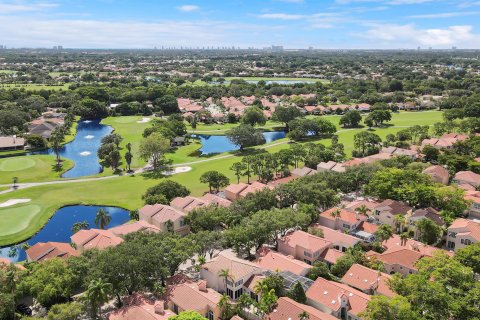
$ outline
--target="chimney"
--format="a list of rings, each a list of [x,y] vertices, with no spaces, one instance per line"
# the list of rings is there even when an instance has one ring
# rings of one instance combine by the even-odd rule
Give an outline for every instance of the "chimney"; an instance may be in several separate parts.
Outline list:
[[[206,281],[202,280],[203,281],[199,281],[198,284],[198,289],[203,292],[207,292],[207,285]]]
[[[164,302],[163,300],[159,300],[159,301],[155,303],[154,310],[155,308],[155,313],[159,315],[164,315],[165,313],[164,306]]]

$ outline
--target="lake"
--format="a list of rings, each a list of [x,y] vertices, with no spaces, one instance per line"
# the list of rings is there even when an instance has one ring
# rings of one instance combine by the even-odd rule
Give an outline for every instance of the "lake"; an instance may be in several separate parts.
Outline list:
[[[47,242],[51,241],[56,242],[64,242],[69,243],[71,242],[70,237],[72,234],[71,229],[74,223],[79,222],[87,221],[91,228],[96,228],[94,220],[98,211],[102,208],[108,212],[111,217],[111,221],[107,228],[114,227],[125,223],[129,221],[129,211],[121,208],[115,207],[93,206],[76,205],[74,206],[68,206],[58,209],[45,226],[34,236],[25,242],[31,246],[39,242]],[[11,247],[5,247],[0,250],[0,257],[6,257],[13,261],[21,261],[26,259],[26,255],[23,249],[21,249],[21,245],[17,245],[17,255],[14,257],[8,257]]]
[[[202,147],[198,150],[200,150],[202,155],[206,155],[210,154],[221,153],[232,151],[239,150],[238,146],[230,142],[225,135],[194,135],[194,137],[198,137],[201,141]],[[282,131],[273,131],[269,132],[264,132],[263,134],[267,143],[269,143],[286,137],[286,133]]]
[[[64,178],[75,178],[93,175],[100,173],[102,169],[97,156],[97,151],[101,144],[101,139],[112,132],[112,128],[106,125],[100,124],[100,120],[85,120],[78,122],[76,135],[74,140],[64,145],[60,151],[60,156],[75,161],[74,167],[66,172],[61,176]],[[39,151],[31,153],[34,154],[45,154],[54,155],[54,151],[51,149]]]

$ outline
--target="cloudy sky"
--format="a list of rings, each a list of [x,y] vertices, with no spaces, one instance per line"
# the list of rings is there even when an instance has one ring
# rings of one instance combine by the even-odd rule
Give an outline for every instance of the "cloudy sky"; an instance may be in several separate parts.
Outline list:
[[[194,0],[190,1],[160,0],[0,0],[0,43],[12,47],[48,47],[59,45],[70,48],[146,48],[176,46],[219,46],[262,47],[274,44],[292,48],[305,48],[310,47],[326,49],[339,48],[354,49],[373,48],[386,49],[426,47],[441,48],[480,48],[480,0]]]

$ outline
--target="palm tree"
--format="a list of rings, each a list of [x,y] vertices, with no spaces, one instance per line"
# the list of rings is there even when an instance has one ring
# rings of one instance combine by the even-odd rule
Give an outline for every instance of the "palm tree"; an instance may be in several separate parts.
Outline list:
[[[403,232],[404,226],[406,222],[406,220],[405,216],[401,215],[402,214],[398,214],[394,216],[394,220],[397,227],[397,231],[401,233]]]
[[[309,314],[305,311],[304,311],[298,315],[299,319],[300,320],[308,320],[309,318]]]
[[[133,158],[133,156],[131,152],[131,143],[127,143],[126,145],[127,151],[125,154],[125,160],[127,164],[127,171],[130,172],[131,170],[131,162]]]
[[[139,219],[139,214],[138,210],[132,210],[129,212],[129,216],[130,220],[134,220],[138,221]]]
[[[84,220],[86,221],[78,222],[74,223],[71,229],[72,233],[73,234],[74,234],[81,230],[87,229],[89,228],[89,224],[88,221]]]
[[[86,298],[92,309],[92,316],[97,319],[100,314],[101,307],[104,303],[108,302],[109,296],[112,290],[112,285],[103,281],[101,278],[96,280],[92,280],[88,286],[86,293]]]
[[[229,269],[223,269],[219,271],[219,277],[223,277],[224,278],[225,292],[227,292],[227,283],[228,279],[231,279],[232,277]]]
[[[13,299],[12,298],[13,318],[15,320],[16,318],[16,291],[17,285],[16,287],[17,279],[17,273],[15,267],[11,266],[8,270],[5,275],[5,286],[8,292],[12,295]]]
[[[173,233],[174,231],[174,222],[171,220],[169,220],[165,222],[165,227],[167,231],[168,232]]]
[[[221,313],[220,319],[224,320],[228,320],[229,319],[233,316],[234,312],[234,310],[231,303],[230,302],[230,298],[228,295],[224,294],[219,301],[217,305],[220,309]]]
[[[51,146],[56,156],[56,165],[60,167],[60,157],[59,153],[61,146],[61,145],[64,140],[64,134],[60,128],[61,127],[56,127],[58,128],[54,129],[51,135],[50,140]]]
[[[336,219],[338,219],[340,217],[341,213],[341,209],[337,208],[336,209],[332,211],[330,215]]]
[[[409,233],[405,232],[400,234],[401,241],[401,245],[406,245],[407,240],[409,235],[407,234]]]
[[[362,204],[362,205],[356,208],[355,210],[357,213],[362,215],[368,218],[368,213],[372,211],[364,204]]]
[[[17,188],[17,185],[16,185],[18,182],[18,177],[13,177],[12,180],[13,183],[12,188],[15,189]]]
[[[107,213],[107,211],[102,208],[102,209],[99,210],[96,215],[95,222],[96,226],[100,228],[101,229],[106,229],[111,220],[111,216]]]

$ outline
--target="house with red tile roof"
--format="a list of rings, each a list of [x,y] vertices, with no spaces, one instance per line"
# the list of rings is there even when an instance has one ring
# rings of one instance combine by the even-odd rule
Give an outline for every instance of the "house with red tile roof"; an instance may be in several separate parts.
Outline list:
[[[351,231],[355,230],[363,220],[364,221],[368,218],[358,213],[335,207],[321,213],[319,217],[318,223],[321,225],[334,230]]]
[[[438,149],[450,149],[456,142],[461,141],[468,139],[468,136],[466,135],[451,133],[453,134],[445,134],[441,137],[440,138],[436,138],[424,139],[421,144],[422,148],[426,146],[426,145],[430,145]]]
[[[370,300],[370,296],[358,290],[352,288],[344,284],[331,281],[319,277],[310,288],[306,292],[307,300],[307,304],[323,312],[341,319],[348,319],[357,320],[361,319],[358,315],[365,310]]]
[[[380,152],[382,154],[386,154],[391,156],[392,157],[403,156],[407,156],[414,160],[418,158],[418,152],[409,149],[405,149],[391,146],[392,147],[386,147],[381,149]]]
[[[302,167],[304,168],[296,168],[291,171],[291,175],[295,177],[303,177],[309,175],[313,175],[317,173],[317,171],[313,169],[306,167]]]
[[[322,252],[319,257],[320,257],[319,261],[320,260],[324,262],[329,266],[330,266],[336,263],[338,259],[345,255],[344,254],[343,252],[333,248],[328,248]]]
[[[378,223],[390,225],[394,230],[397,226],[397,222],[395,220],[395,216],[399,215],[406,216],[412,213],[412,207],[403,202],[395,200],[387,199],[382,202],[375,207],[372,215]]]
[[[296,259],[303,261],[311,266],[316,260],[322,260],[321,256],[327,249],[332,248],[332,243],[324,239],[300,230],[298,230],[290,233],[278,240],[278,252],[292,256]]]
[[[414,231],[414,237],[417,241],[420,235],[416,226],[417,222],[424,219],[429,219],[435,222],[439,227],[444,227],[445,223],[437,210],[431,207],[427,207],[429,208],[418,209],[414,211],[406,216],[406,222],[409,226],[409,229]]]
[[[123,307],[108,314],[107,320],[167,320],[171,317],[176,315],[174,312],[165,308],[165,302],[162,300],[157,301],[153,301],[149,299],[143,295],[136,293],[124,299],[123,303]]]
[[[79,254],[71,245],[67,243],[55,242],[50,242],[42,243],[44,242],[39,242],[26,250],[27,262],[40,262],[48,260],[55,258],[61,258],[65,259],[71,256],[78,256]]]
[[[374,294],[383,295],[389,297],[394,297],[395,293],[388,287],[387,281],[391,279],[390,275],[368,268],[359,264],[353,264],[340,281],[346,284],[369,295],[376,295]]]
[[[11,265],[12,263],[9,259],[0,257],[0,269],[5,268]],[[23,265],[19,264],[14,264],[15,267],[19,270],[26,270],[26,269]]]
[[[160,228],[157,227],[151,224],[150,224],[143,220],[139,220],[132,223],[128,223],[115,227],[108,229],[116,235],[120,237],[123,237],[128,234],[136,232],[150,232],[157,233],[161,232]]]
[[[343,232],[322,226],[318,224],[311,226],[315,229],[321,230],[323,234],[322,238],[332,243],[332,248],[341,252],[345,252],[349,248],[354,246],[361,241],[361,240],[356,237],[350,235]]]
[[[327,162],[322,162],[317,165],[317,172],[326,171],[345,172],[346,168],[345,167],[342,163],[338,163],[334,161],[329,161]]]
[[[114,246],[118,245],[123,242],[123,239],[116,235],[110,230],[94,229],[87,230],[81,230],[70,237],[72,242],[80,253],[90,249],[103,249]]]
[[[15,150],[19,149],[20,150],[24,149],[25,145],[25,139],[23,138],[18,137],[14,136],[0,136],[0,150],[4,151],[5,150]]]
[[[373,213],[375,207],[378,206],[379,202],[369,199],[364,199],[362,200],[356,200],[349,202],[343,203],[346,210],[353,211],[351,212],[356,212],[356,209],[361,207],[364,206],[370,211],[366,213],[369,215]]]
[[[220,310],[218,304],[222,296],[221,294],[213,289],[207,287],[206,281],[200,281],[196,283],[182,283],[171,288],[168,300],[168,308],[177,314],[184,311],[195,311],[209,320],[220,320]]]
[[[470,191],[466,191],[466,195],[463,198],[471,203],[469,210],[468,208],[468,213],[470,218],[480,219],[480,191],[472,190],[468,190]]]
[[[199,198],[203,201],[208,205],[216,205],[222,207],[228,207],[231,205],[231,201],[227,199],[214,194],[208,193],[207,193],[203,196]]]
[[[258,264],[260,268],[273,271],[289,271],[297,275],[306,276],[311,267],[312,266],[302,261],[296,259],[292,256],[288,256],[278,252],[272,250],[266,247],[261,247],[257,252],[256,257],[257,257],[254,263]]]
[[[244,198],[247,194],[252,193],[263,190],[263,189],[267,188],[271,189],[274,188],[264,184],[257,181],[256,181],[251,184],[242,183],[236,184],[232,184],[230,185],[224,190],[225,196],[228,200],[233,201],[239,198]]]
[[[476,187],[480,186],[480,174],[475,173],[471,171],[460,171],[455,174],[455,175],[452,181],[452,182],[457,184],[460,185],[464,184],[468,184],[476,188]]]
[[[422,171],[422,173],[429,175],[432,179],[434,181],[441,184],[448,185],[450,176],[448,170],[442,166],[438,165],[434,165],[429,167]]]
[[[480,223],[479,221],[463,219],[459,218],[454,221],[447,229],[447,249],[457,250],[465,247],[471,244],[475,243],[480,242]]]
[[[235,300],[239,298],[243,292],[243,286],[251,276],[261,273],[262,269],[258,264],[236,257],[232,252],[226,250],[219,253],[219,255],[210,261],[202,265],[200,271],[200,275],[201,279],[206,280],[208,287],[220,292],[225,293]],[[221,270],[229,270],[229,277],[226,279],[219,274],[223,271]]]
[[[186,213],[167,205],[159,204],[154,205],[146,205],[139,210],[139,218],[144,221],[157,227],[163,232],[168,232],[170,227],[174,232],[183,235],[189,234],[190,230],[189,226],[185,222]]]
[[[285,320],[292,319],[290,320],[298,319],[299,315],[304,313],[308,314],[308,320],[334,320],[338,319],[329,314],[325,313],[310,306],[299,303],[287,297],[280,297],[277,302],[277,306],[275,308],[271,313],[266,316],[266,320]]]
[[[190,196],[186,196],[188,197],[178,197],[174,199],[170,202],[170,206],[176,209],[187,213],[193,210],[206,205],[205,201],[202,200],[198,198]]]

